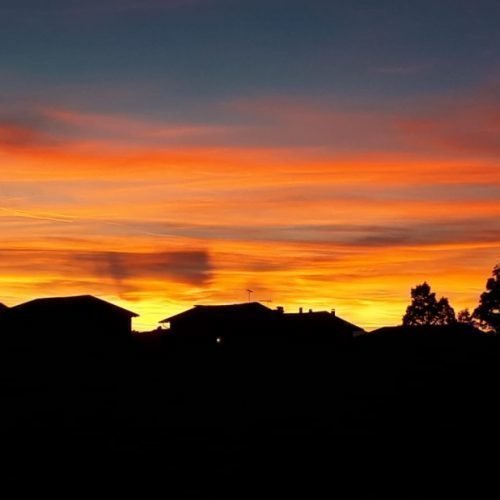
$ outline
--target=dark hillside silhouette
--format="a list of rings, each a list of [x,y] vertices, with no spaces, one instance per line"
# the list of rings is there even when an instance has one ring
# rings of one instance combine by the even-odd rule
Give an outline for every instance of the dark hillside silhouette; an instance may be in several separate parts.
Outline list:
[[[110,464],[121,460],[134,469],[124,481],[122,467],[115,485],[128,485],[137,475],[138,464],[147,464],[148,472],[172,498],[221,498],[223,493],[242,498],[276,492],[276,499],[298,492],[305,498],[329,497],[347,499],[430,498],[436,487],[428,472],[434,468],[443,477],[442,463],[460,455],[469,442],[492,443],[499,433],[496,421],[496,393],[500,378],[500,338],[463,324],[385,327],[369,333],[335,315],[335,311],[302,311],[291,313],[254,303],[195,307],[166,319],[170,328],[134,334],[130,331],[131,312],[90,296],[34,300],[0,313],[3,318],[1,361],[3,410],[0,414],[4,454],[21,449],[24,461],[39,452],[36,469],[40,471],[49,451],[74,470],[86,472],[84,482],[100,488],[94,476],[74,465],[80,460],[88,466],[104,456],[106,477],[110,477]],[[13,338],[31,349],[6,350],[6,339]],[[442,445],[438,460],[429,452]],[[442,498],[450,497],[450,482],[445,480],[447,489]],[[57,460],[49,460],[52,472]]]

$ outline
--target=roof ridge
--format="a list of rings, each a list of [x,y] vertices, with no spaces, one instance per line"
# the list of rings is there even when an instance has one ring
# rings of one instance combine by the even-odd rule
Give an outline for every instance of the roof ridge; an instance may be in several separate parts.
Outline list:
[[[65,296],[51,297],[43,297],[34,299],[18,304],[10,309],[20,309],[27,306],[31,304],[38,304],[46,302],[69,301],[88,300],[94,301],[125,312],[129,314],[133,317],[138,317],[139,315],[121,306],[117,305],[113,303],[90,294],[86,294],[82,295]]]

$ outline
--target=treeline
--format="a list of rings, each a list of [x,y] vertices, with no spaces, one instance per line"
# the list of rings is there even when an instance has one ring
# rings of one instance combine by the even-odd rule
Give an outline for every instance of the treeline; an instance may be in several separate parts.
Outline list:
[[[438,300],[435,293],[431,291],[430,285],[426,282],[418,285],[411,290],[411,303],[407,308],[403,320],[403,326],[441,326],[459,323],[467,324],[486,332],[500,334],[500,264],[496,264],[492,272],[492,276],[487,280],[485,290],[479,297],[479,304],[472,312],[467,308],[456,313],[446,297],[442,297]]]

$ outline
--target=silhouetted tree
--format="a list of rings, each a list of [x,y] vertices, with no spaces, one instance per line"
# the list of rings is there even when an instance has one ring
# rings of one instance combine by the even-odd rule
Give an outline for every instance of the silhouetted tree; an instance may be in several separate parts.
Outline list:
[[[500,334],[500,264],[498,264],[493,268],[492,277],[487,280],[486,287],[486,291],[481,294],[479,305],[474,311],[473,316],[478,321],[478,325],[482,330],[493,332]]]
[[[403,325],[408,326],[431,325],[448,325],[456,322],[455,313],[453,309],[450,305],[447,298],[443,297],[437,301],[435,294],[431,292],[430,284],[424,282],[411,290],[412,303],[408,306],[405,314],[403,317]]]
[[[433,324],[440,325],[448,325],[456,323],[456,317],[455,312],[453,308],[449,303],[448,299],[442,296],[437,303],[437,309],[436,318]]]
[[[474,324],[474,319],[468,308],[462,310],[457,313],[457,321],[462,324],[467,324],[465,325],[473,326]]]

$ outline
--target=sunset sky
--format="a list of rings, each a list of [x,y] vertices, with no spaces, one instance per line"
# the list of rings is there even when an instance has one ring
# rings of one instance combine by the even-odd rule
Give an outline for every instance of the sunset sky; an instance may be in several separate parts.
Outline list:
[[[91,293],[139,313],[135,326],[139,331],[155,327],[158,321],[195,304],[245,302],[249,287],[255,299],[273,307],[336,309],[339,315],[367,329],[399,323],[409,300],[410,287],[427,279],[437,294],[447,296],[455,310],[475,306],[494,265],[500,260],[500,3],[496,0],[343,1],[303,0],[0,0],[0,301],[10,306],[37,297]]]

